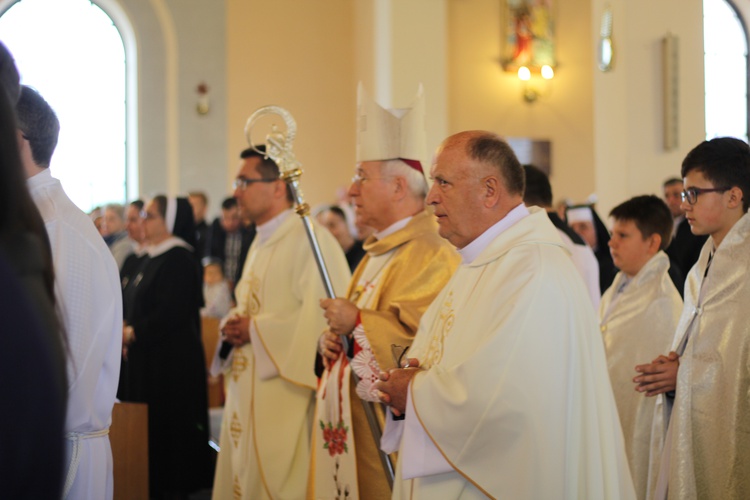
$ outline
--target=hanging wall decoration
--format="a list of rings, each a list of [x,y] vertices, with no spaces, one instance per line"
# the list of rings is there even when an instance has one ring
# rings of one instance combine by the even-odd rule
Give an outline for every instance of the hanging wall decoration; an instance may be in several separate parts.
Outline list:
[[[504,70],[515,72],[521,67],[527,67],[532,72],[539,73],[543,66],[556,67],[555,50],[555,14],[556,0],[501,0],[501,14],[503,49],[502,61]]]

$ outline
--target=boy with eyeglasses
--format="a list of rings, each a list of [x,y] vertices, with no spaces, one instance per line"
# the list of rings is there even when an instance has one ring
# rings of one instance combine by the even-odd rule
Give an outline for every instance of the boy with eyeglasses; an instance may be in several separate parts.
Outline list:
[[[747,213],[750,193],[750,148],[745,142],[731,138],[717,138],[700,144],[687,155],[682,164],[682,173],[685,183],[682,206],[693,233],[710,235],[698,261],[687,276],[683,311],[673,341],[671,352],[635,369],[641,374],[633,378],[638,392],[665,399],[665,419],[668,423],[655,498],[750,498],[750,281],[746,278],[750,264],[750,217]]]

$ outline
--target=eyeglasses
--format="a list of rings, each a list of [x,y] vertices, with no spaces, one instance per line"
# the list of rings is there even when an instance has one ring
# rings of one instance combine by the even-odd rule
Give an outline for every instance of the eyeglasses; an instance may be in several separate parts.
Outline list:
[[[696,203],[699,195],[705,193],[717,192],[722,193],[727,191],[731,189],[731,187],[713,188],[700,188],[692,187],[682,191],[681,196],[682,202],[687,201],[688,204],[693,205]]]
[[[140,212],[140,217],[145,220],[149,220],[156,219],[158,216],[155,214],[150,213],[145,210],[144,210]]]
[[[381,180],[390,178],[393,176],[373,177],[366,177],[360,172],[356,172],[351,180],[352,184],[360,185],[367,181],[372,180]]]
[[[269,179],[265,178],[255,179],[250,179],[242,177],[238,177],[233,183],[234,189],[240,189],[244,190],[250,185],[254,183],[269,183],[278,181],[280,179]]]

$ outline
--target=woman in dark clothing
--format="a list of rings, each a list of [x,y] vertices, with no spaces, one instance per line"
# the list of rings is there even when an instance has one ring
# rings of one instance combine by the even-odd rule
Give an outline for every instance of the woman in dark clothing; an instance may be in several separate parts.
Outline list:
[[[332,233],[339,243],[344,251],[351,272],[353,272],[366,253],[363,247],[363,242],[354,238],[349,231],[346,216],[343,210],[339,206],[333,205],[318,213],[317,217],[319,222],[327,228]]]
[[[158,195],[144,208],[143,223],[148,249],[133,277],[124,283],[124,366],[118,395],[123,401],[147,402],[149,421],[149,470],[151,495],[157,498],[186,498],[188,493],[210,486],[212,474],[208,444],[208,421],[206,371],[200,329],[199,311],[203,301],[200,268],[191,246],[185,239],[191,240],[194,234],[191,207],[186,199],[168,199]]]

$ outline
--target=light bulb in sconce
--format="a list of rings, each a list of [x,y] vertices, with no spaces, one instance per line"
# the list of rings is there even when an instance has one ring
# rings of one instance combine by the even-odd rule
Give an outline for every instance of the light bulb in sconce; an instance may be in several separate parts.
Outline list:
[[[199,115],[206,115],[210,111],[209,88],[205,82],[202,82],[197,86],[196,91],[198,95],[198,98],[196,106],[196,110]]]
[[[528,103],[534,103],[539,97],[548,92],[549,84],[549,80],[554,79],[554,71],[552,67],[548,65],[543,65],[539,70],[541,77],[545,81],[543,85],[544,91],[532,86],[532,76],[531,71],[528,67],[524,66],[519,67],[518,72],[518,77],[522,85],[522,93],[524,100]]]

